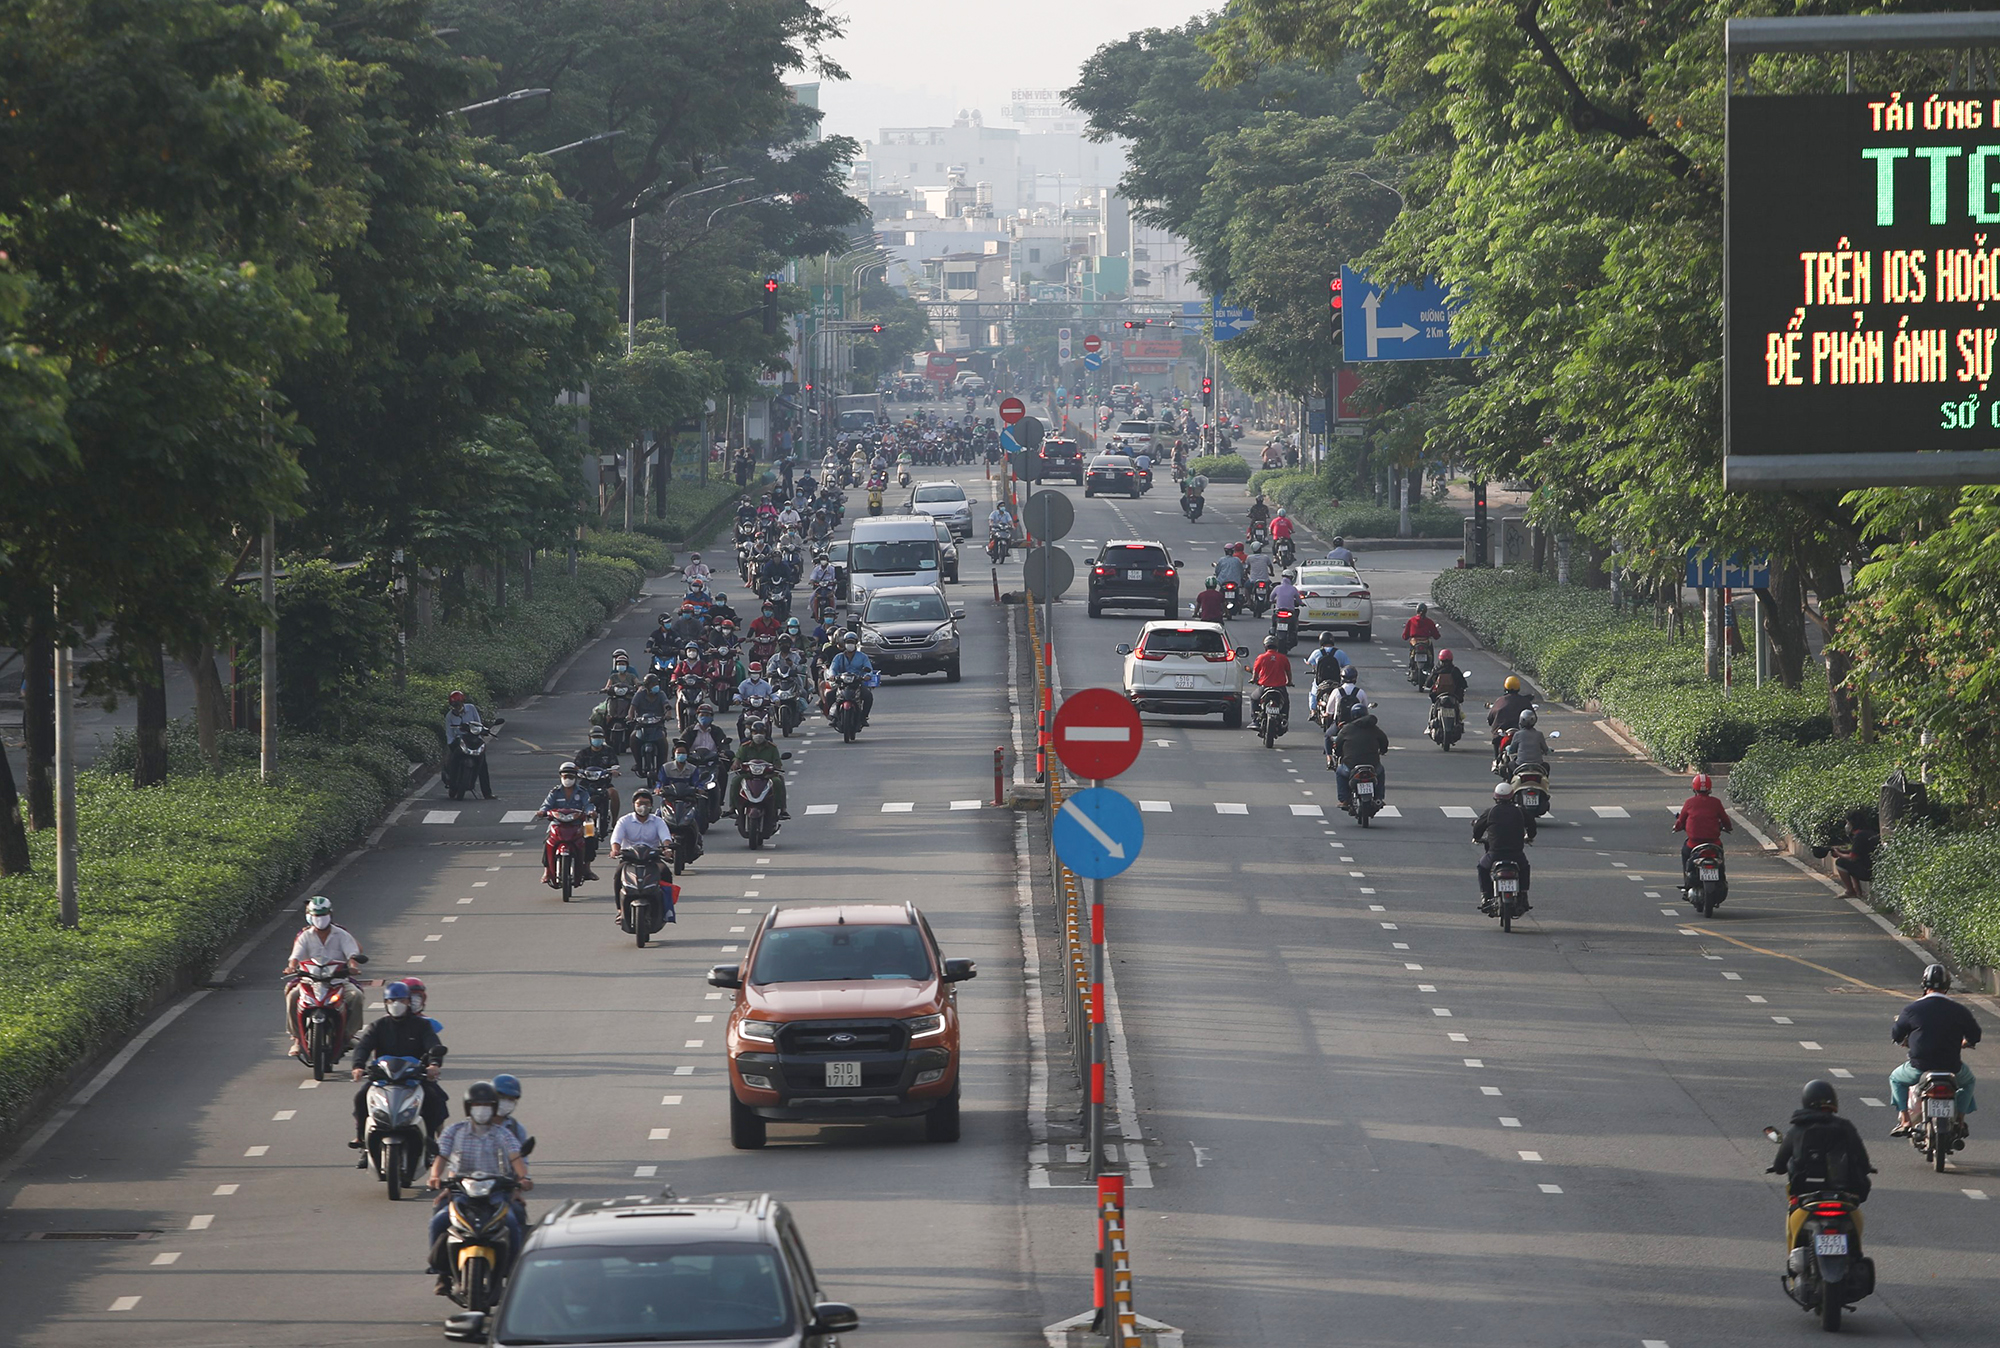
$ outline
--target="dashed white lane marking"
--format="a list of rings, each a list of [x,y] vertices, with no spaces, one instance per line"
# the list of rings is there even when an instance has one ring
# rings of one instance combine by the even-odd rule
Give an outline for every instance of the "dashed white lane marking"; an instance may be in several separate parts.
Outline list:
[[[454,810],[428,810],[421,823],[428,825],[448,825],[454,823],[462,812]]]
[[[1853,1073],[1847,1069],[1841,1068],[1832,1068],[1828,1070],[1832,1076],[1841,1079],[1852,1079]]]
[[[436,942],[442,940],[442,934],[429,934],[424,937],[425,942]]]
[[[1610,863],[1612,867],[1619,869],[1629,869],[1628,863],[1614,861]]]
[[[1142,812],[1157,812],[1168,813],[1172,812],[1172,807],[1170,802],[1162,800],[1147,800],[1141,799],[1138,806]]]
[[[448,924],[458,922],[459,916],[445,916],[439,919],[443,923]]]
[[[230,1196],[235,1194],[241,1186],[235,1183],[219,1184],[213,1191],[213,1196]]]
[[[669,1140],[671,1136],[671,1128],[653,1128],[649,1130],[648,1141],[662,1141]]]
[[[273,1121],[288,1121],[294,1118],[296,1114],[295,1110],[286,1109],[276,1112],[273,1117]]]
[[[742,897],[747,898],[755,898],[760,897],[760,891],[754,890],[744,892]]]
[[[1543,1158],[1538,1151],[1521,1150],[1518,1153],[1520,1159],[1525,1162],[1541,1162]]]
[[[413,964],[419,964],[427,961],[427,957],[423,955],[413,955],[406,958],[406,963]]]
[[[1541,1184],[1537,1186],[1542,1193],[1547,1194],[1560,1195],[1563,1191],[1560,1186],[1551,1184]]]
[[[1596,816],[1603,819],[1620,818],[1630,818],[1629,811],[1622,806],[1592,806],[1591,809]]]
[[[983,801],[975,799],[967,799],[965,800],[951,800],[950,805],[951,811],[970,810],[976,810],[982,807]]]
[[[805,815],[831,815],[837,812],[838,804],[818,804],[808,805],[805,810]]]
[[[728,929],[730,934],[742,934],[746,932],[747,927],[738,925],[740,926],[732,926]]]
[[[1770,1017],[1774,1023],[1784,1025],[1789,1025],[1794,1023],[1792,1018],[1779,1016]]]
[[[1473,819],[1477,817],[1475,810],[1470,807],[1462,806],[1440,806],[1441,812],[1446,818],[1459,819]]]
[[[1438,1007],[1431,1008],[1432,1013],[1435,1017],[1448,1018],[1452,1016],[1450,1008]]]
[[[650,1178],[658,1175],[658,1167],[653,1165],[635,1167],[634,1178]]]
[[[704,1040],[700,1039],[689,1039],[684,1042],[684,1048],[697,1049],[704,1047]]]
[[[1802,1048],[1808,1051],[1823,1051],[1821,1044],[1814,1041],[1799,1041]]]
[[[1464,1065],[1469,1068],[1484,1068],[1483,1059],[1471,1058],[1463,1059]]]
[[[1498,1120],[1501,1127],[1508,1128],[1520,1128],[1522,1125],[1519,1119],[1507,1116],[1500,1116]]]
[[[1766,1004],[1767,1000],[1764,996],[1753,994],[1745,994],[1746,1000],[1754,1004]]]
[[[1385,804],[1377,810],[1378,817],[1389,818],[1399,818],[1403,817],[1398,806]]]
[[[1679,913],[1677,909],[1667,908],[1663,908],[1659,910],[1663,916],[1674,917],[1678,917]]]
[[[1289,809],[1293,816],[1324,818],[1324,810],[1320,805],[1314,804],[1291,803]]]
[[[476,901],[471,897],[460,898],[456,901],[458,905],[469,905]]]
[[[749,908],[739,908],[736,913],[743,914],[747,914],[752,912],[753,910]]]
[[[1879,1108],[1886,1107],[1884,1103],[1881,1099],[1870,1097],[1862,1097],[1862,1102],[1865,1106]]]
[[[177,1262],[181,1257],[180,1252],[164,1252],[156,1255],[151,1261],[152,1266],[168,1266]]]
[[[502,824],[519,824],[531,822],[536,816],[536,812],[529,810],[509,810],[504,813],[501,820]]]
[[[1502,1088],[1491,1086],[1481,1086],[1481,1091],[1484,1095],[1497,1097],[1502,1095]]]
[[[1658,899],[1662,897],[1661,892],[1655,891],[1644,891],[1642,896],[1651,899]]]
[[[210,1228],[214,1220],[214,1214],[204,1214],[191,1216],[187,1229],[193,1231],[206,1230]]]
[[[300,1082],[299,1089],[317,1089],[321,1084],[321,1082],[308,1079]]]
[[[884,802],[881,807],[881,813],[909,813],[914,811],[914,802]]]
[[[1437,989],[1436,985],[1421,983],[1417,985],[1417,991],[1425,993],[1435,993]]]
[[[1738,973],[1729,971],[1720,971],[1723,978],[1730,981],[1741,981],[1742,976]]]
[[[1669,1348],[1668,1342],[1663,1340],[1649,1340],[1642,1340],[1641,1348]]]
[[[1368,907],[1369,911],[1378,912],[1386,911],[1385,906],[1378,904],[1370,904]]]
[[[695,1016],[696,1023],[712,1023],[715,1019],[714,1014],[703,1014]]]
[[[1362,871],[1350,871],[1348,874],[1350,878],[1366,878],[1366,873]]]
[[[246,1149],[244,1154],[246,1158],[260,1157],[266,1155],[270,1149],[268,1145],[254,1145]]]
[[[1380,925],[1382,929],[1392,931],[1399,929],[1398,924],[1391,922],[1382,922]]]
[[[1967,1198],[1978,1201],[1984,1201],[1988,1199],[1988,1195],[1985,1191],[1973,1188],[1968,1188],[1960,1190]]]
[[[1409,943],[1398,942],[1394,942],[1391,949],[1406,950],[1410,949]]]
[[[693,1074],[695,1070],[693,1066],[682,1065],[674,1068],[673,1074],[677,1076],[689,1076]]]
[[[1371,895],[1377,892],[1374,888],[1368,887],[1359,887],[1358,892],[1364,895]]]
[[[137,1295],[117,1297],[108,1308],[110,1312],[119,1312],[132,1310],[139,1304],[141,1297]]]
[[[683,1101],[683,1096],[678,1094],[670,1094],[662,1097],[662,1106],[679,1106]]]
[[[1248,811],[1247,805],[1242,803],[1220,802],[1214,802],[1215,813],[1227,815],[1247,815]]]
[[[1465,1034],[1456,1032],[1452,1032],[1448,1034],[1448,1040],[1452,1042],[1463,1043],[1469,1043],[1469,1036]]]

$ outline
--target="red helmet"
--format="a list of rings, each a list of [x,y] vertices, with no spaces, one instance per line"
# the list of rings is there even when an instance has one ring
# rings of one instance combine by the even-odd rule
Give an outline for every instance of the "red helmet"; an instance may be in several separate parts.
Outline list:
[[[452,690],[448,696],[448,701],[454,705],[462,703],[466,700],[465,695],[462,691],[456,690]]]
[[[1452,663],[1454,659],[1453,652],[1449,649],[1442,649],[1438,655],[1438,660],[1443,663]]]
[[[1695,793],[1705,795],[1710,794],[1713,786],[1712,778],[1706,773],[1695,773],[1691,780],[1690,786]]]

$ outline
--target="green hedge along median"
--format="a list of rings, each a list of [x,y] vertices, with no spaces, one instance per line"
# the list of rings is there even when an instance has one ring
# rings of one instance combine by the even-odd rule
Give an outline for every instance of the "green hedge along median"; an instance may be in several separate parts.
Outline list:
[[[1203,476],[1214,482],[1240,483],[1248,481],[1251,475],[1251,468],[1248,462],[1239,455],[1232,454],[1201,456],[1190,460],[1187,471],[1190,476]]]
[[[1260,470],[1250,478],[1250,487],[1324,538],[1372,539],[1401,537],[1401,520],[1399,507],[1338,503],[1337,498],[1350,481],[1336,466],[1317,472],[1309,468]],[[1463,514],[1430,501],[1418,501],[1410,506],[1411,537],[1459,541],[1463,538]]]
[[[1433,583],[1432,596],[1443,611],[1534,676],[1550,695],[1580,704],[1594,699],[1607,714],[1627,724],[1660,763],[1673,767],[1738,760],[1757,741],[1811,743],[1831,737],[1823,674],[1793,692],[1769,682],[1761,689],[1739,683],[1729,696],[1704,677],[1702,644],[1697,636],[1674,637],[1643,618],[1614,609],[1606,592],[1556,584],[1531,573],[1502,569],[1457,569],[1443,572]],[[1489,701],[1497,689],[1475,689],[1469,696]]]
[[[202,765],[188,724],[176,722],[170,733],[170,777],[145,791],[130,788],[130,741],[113,746],[96,767],[78,774],[80,929],[64,930],[57,922],[53,831],[29,835],[34,872],[0,879],[0,1136],[16,1131],[39,1094],[122,1037],[177,979],[209,968],[245,928],[331,857],[357,841],[409,787],[412,764],[438,761],[446,692],[461,687],[490,713],[496,699],[538,691],[550,668],[591,637],[607,616],[639,593],[646,571],[636,560],[585,554],[573,579],[555,565],[537,571],[532,601],[516,591],[504,610],[483,613],[410,645],[408,687],[397,692],[382,678],[345,695],[327,738],[280,734],[281,779],[268,787],[258,781],[254,735],[223,735],[221,772],[211,773]]]
[[[1922,824],[1900,825],[1875,860],[1874,900],[1894,912],[1908,928],[1930,927],[1932,937],[1958,965],[2000,969],[2000,829],[1986,828],[1951,833]]]

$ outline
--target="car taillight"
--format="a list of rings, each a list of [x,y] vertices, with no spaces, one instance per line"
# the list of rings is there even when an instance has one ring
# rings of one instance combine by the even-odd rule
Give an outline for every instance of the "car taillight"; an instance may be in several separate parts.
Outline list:
[[[1321,597],[1318,591],[1308,591],[1304,592],[1302,597],[1308,599],[1318,599]]]
[[[1161,576],[1168,578],[1172,578],[1176,575],[1176,571],[1172,568],[1165,568],[1160,571]]]
[[[1225,651],[1220,653],[1205,653],[1204,658],[1208,661],[1214,663],[1230,662],[1235,658],[1234,651]]]
[[[1103,576],[1112,574],[1112,568],[1100,565],[1093,568],[1093,574]]]
[[[1158,654],[1150,653],[1142,648],[1134,652],[1135,658],[1144,661],[1163,661],[1165,657],[1164,654]]]
[[[1347,597],[1351,599],[1365,599],[1370,598],[1370,591],[1366,589],[1351,591]]]

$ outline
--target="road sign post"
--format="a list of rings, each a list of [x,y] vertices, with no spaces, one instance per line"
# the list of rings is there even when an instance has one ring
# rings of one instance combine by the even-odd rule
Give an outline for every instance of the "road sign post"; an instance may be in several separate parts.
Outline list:
[[[1091,880],[1090,1043],[1087,1121],[1090,1178],[1095,1179],[1104,1169],[1106,1083],[1108,1060],[1108,1026],[1105,1013],[1105,919],[1103,879],[1128,869],[1142,849],[1144,830],[1137,808],[1122,793],[1095,785],[1070,795],[1057,813],[1050,832],[1059,858],[1073,873]],[[1080,761],[1116,764],[1115,740],[1074,739],[1074,730],[1110,725],[1085,716],[1072,723],[1071,753]],[[1133,735],[1127,765],[1137,755],[1137,736]],[[1057,751],[1071,767],[1076,765],[1060,746]],[[1107,690],[1087,690],[1118,697]],[[1063,704],[1068,710],[1075,694]]]

